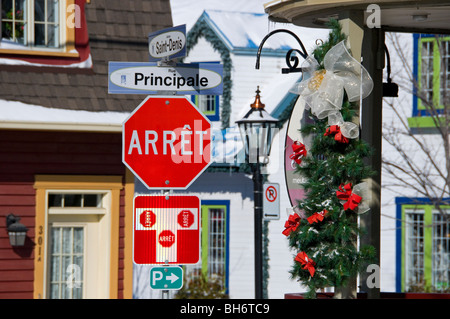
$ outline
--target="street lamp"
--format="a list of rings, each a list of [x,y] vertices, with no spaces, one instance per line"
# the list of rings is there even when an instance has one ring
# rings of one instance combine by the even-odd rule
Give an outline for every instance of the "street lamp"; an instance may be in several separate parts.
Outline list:
[[[6,221],[7,229],[11,246],[24,246],[26,237],[26,234],[28,230],[28,228],[19,222],[21,218],[12,214],[8,214],[10,215],[6,216]]]
[[[260,100],[260,91],[258,86],[256,94],[255,100],[247,114],[240,120],[236,121],[239,127],[244,146],[245,152],[246,163],[250,164],[253,173],[254,193],[254,232],[255,254],[255,299],[263,299],[263,266],[262,227],[263,205],[263,180],[260,168],[260,164],[267,164],[274,133],[278,120],[269,115],[264,109],[265,105]]]

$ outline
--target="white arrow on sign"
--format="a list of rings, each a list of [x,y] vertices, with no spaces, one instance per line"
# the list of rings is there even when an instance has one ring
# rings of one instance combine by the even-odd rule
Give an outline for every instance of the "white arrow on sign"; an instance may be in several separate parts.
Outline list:
[[[170,280],[171,282],[172,283],[173,283],[179,279],[178,275],[177,277],[173,272],[171,275],[166,277],[166,280]]]

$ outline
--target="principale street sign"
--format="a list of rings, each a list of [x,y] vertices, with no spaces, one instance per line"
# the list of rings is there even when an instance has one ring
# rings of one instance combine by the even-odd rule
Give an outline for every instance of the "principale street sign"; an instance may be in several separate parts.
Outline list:
[[[223,92],[223,65],[218,63],[209,63],[205,62],[185,64],[165,65],[159,65],[154,62],[117,62],[111,61],[109,64],[109,71],[108,92],[111,94],[159,94],[162,92],[169,92],[181,95],[221,95]]]
[[[211,123],[202,112],[185,97],[175,97],[149,96],[137,107],[123,124],[122,136],[123,140],[123,162],[142,182],[148,189],[187,189],[211,163]]]
[[[150,285],[152,289],[171,290],[178,290],[182,288],[183,284],[183,269],[180,267],[169,267],[153,267],[150,271]]]
[[[157,31],[148,35],[149,42],[149,52],[150,56],[149,61],[154,62],[159,61],[165,58],[168,59],[173,59],[183,57],[186,55],[186,25],[181,25],[175,27]]]
[[[183,195],[173,195],[168,196],[158,195],[139,195],[134,198],[133,239],[133,260],[135,264],[162,264],[166,265],[173,264],[181,265],[188,264],[194,264],[198,262],[200,257],[200,201],[197,196]]]

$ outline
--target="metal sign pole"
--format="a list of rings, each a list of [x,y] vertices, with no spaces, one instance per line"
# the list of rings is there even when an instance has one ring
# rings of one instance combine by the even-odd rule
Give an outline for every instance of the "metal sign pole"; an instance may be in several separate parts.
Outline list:
[[[169,299],[169,290],[162,290],[162,299]],[[164,266],[164,267],[168,267],[169,265],[168,260],[166,260]],[[167,269],[163,270],[166,272],[167,272]]]

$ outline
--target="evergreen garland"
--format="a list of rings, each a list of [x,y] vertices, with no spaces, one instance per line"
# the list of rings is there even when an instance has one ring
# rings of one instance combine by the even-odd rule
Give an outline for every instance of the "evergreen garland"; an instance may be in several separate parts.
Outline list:
[[[299,227],[288,236],[290,248],[297,253],[304,252],[315,264],[315,271],[313,277],[301,262],[295,261],[291,270],[292,278],[296,279],[310,290],[304,296],[308,298],[315,298],[317,289],[329,287],[342,287],[346,285],[349,279],[357,275],[375,256],[375,249],[371,246],[356,248],[356,239],[362,232],[359,226],[356,213],[350,209],[344,210],[342,204],[335,194],[340,185],[351,183],[355,186],[374,173],[371,168],[364,164],[363,159],[371,154],[371,147],[359,139],[350,139],[347,144],[337,142],[334,138],[324,135],[328,126],[328,119],[319,120],[310,113],[311,123],[300,130],[304,135],[311,137],[312,143],[301,163],[297,166],[296,173],[301,175],[305,181],[302,185],[305,191],[306,197],[298,203],[298,208],[304,212],[306,218],[325,209],[329,212],[321,222],[309,223],[307,219],[300,219]],[[334,46],[346,38],[338,21],[331,21],[329,25],[331,29],[328,40],[314,50],[313,54],[323,70],[323,61],[326,53]],[[351,121],[356,114],[357,103],[350,103],[345,94],[341,112],[345,121]]]
[[[216,34],[202,16],[190,30],[187,35],[186,49],[188,54],[198,41],[198,39],[202,36],[211,43],[214,49],[218,51],[221,57],[223,64],[223,89],[221,109],[221,128],[225,129],[230,127],[231,100],[232,82],[231,78],[232,62],[230,55],[230,51],[223,42]]]

